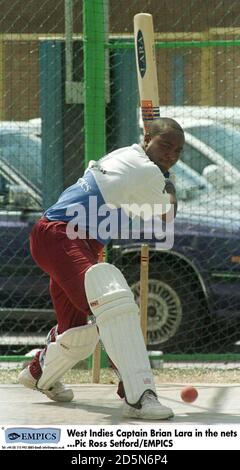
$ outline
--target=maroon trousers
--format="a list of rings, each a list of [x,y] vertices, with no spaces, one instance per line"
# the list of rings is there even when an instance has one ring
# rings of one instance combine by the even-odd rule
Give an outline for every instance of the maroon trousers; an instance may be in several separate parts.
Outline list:
[[[66,223],[59,221],[52,222],[45,218],[41,218],[34,226],[30,236],[30,249],[33,258],[40,268],[50,276],[50,292],[57,319],[59,335],[68,329],[86,324],[88,315],[91,313],[85,293],[84,282],[85,273],[92,265],[96,264],[103,248],[102,244],[95,240],[80,240],[82,239],[70,240],[66,234]]]
[[[57,222],[52,222],[45,218],[41,218],[34,226],[30,236],[30,250],[33,258],[40,268],[50,276],[50,292],[58,323],[57,333],[60,334],[68,329],[86,324],[88,315],[91,313],[87,300],[85,292],[84,281],[86,271],[93,265],[97,263],[103,251],[103,245],[95,240],[80,240],[82,239],[70,240],[66,234],[66,223],[61,221]],[[42,371],[39,361],[40,352],[39,351],[31,362],[29,366],[32,376],[37,380],[41,377]],[[56,331],[53,327],[49,334],[49,341],[55,342],[56,338]],[[124,390],[122,381],[120,381],[118,387],[118,394],[122,399],[124,396]],[[113,363],[111,362],[113,368],[116,369]]]

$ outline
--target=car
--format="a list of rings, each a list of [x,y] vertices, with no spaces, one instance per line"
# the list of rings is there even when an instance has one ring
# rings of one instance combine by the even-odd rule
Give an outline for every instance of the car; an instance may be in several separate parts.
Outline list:
[[[0,158],[1,168],[6,167],[11,168],[13,172],[26,182],[27,185],[35,190],[41,196],[42,178],[41,151],[41,138],[33,132],[30,127],[31,132],[27,132],[27,127],[10,126],[5,125],[0,126]],[[3,181],[1,181],[1,187],[3,187]]]
[[[238,151],[240,144],[240,132],[235,129],[231,126],[220,124],[208,119],[193,120],[192,118],[187,118],[179,121],[185,131],[185,139],[186,141],[181,159],[192,168],[201,174],[207,175],[206,170],[207,166],[214,165],[220,168],[222,178],[219,178],[216,174],[216,186],[218,187],[222,180],[222,185],[227,187],[233,185],[236,181],[240,181],[240,161]],[[214,184],[214,177],[211,182]]]
[[[179,203],[179,209],[175,223],[174,232],[175,241],[173,249],[163,249],[161,240],[153,238],[151,232],[148,239],[122,240],[114,240],[109,250],[109,261],[122,269],[133,291],[138,304],[140,287],[139,281],[140,249],[142,243],[148,243],[150,248],[150,259],[148,325],[148,348],[171,352],[184,353],[230,351],[238,337],[238,325],[240,314],[240,293],[239,232],[239,197],[233,193],[230,187],[218,190],[203,176],[180,161],[173,170],[176,174],[176,181]],[[13,157],[9,162],[4,153],[5,173],[1,169],[5,187],[1,196],[0,227],[0,249],[2,260],[0,271],[1,329],[9,343],[9,335],[19,335],[25,333],[30,337],[40,333],[46,333],[54,321],[52,306],[48,290],[48,277],[34,264],[29,252],[28,237],[34,223],[41,215],[41,182],[37,183],[38,166],[34,167],[36,171],[34,184],[25,165],[20,168]],[[4,345],[1,352],[12,352],[12,347]],[[23,351],[27,346],[21,345],[20,350],[15,347],[15,351]],[[231,196],[235,196],[233,208]]]
[[[48,279],[33,262],[30,255],[28,239],[31,228],[35,222],[42,214],[41,165],[41,134],[39,119],[33,123],[28,121],[24,122],[1,122],[0,129],[0,251],[1,255],[0,278],[0,298],[1,302],[0,313],[1,338],[0,347],[1,353],[8,351],[11,337],[14,331],[14,337],[24,332],[25,336],[30,331],[40,332],[52,324],[53,314],[45,311],[52,308],[48,292]],[[10,352],[17,346],[13,343],[10,347]]]
[[[187,105],[183,106],[176,106],[171,105],[167,106],[160,106],[160,112],[161,116],[172,117],[176,119],[187,118],[191,118],[196,120],[201,119],[208,119],[212,120],[216,123],[221,124],[227,124],[236,127],[240,122],[240,108],[238,107],[209,106],[191,106]]]
[[[233,186],[235,183],[240,181],[240,159],[238,154],[238,150],[240,146],[240,132],[235,125],[233,113],[229,110],[224,113],[216,108],[196,107],[169,107],[160,107],[161,115],[168,117],[175,118],[183,128],[185,133],[185,142],[184,149],[181,156],[181,160],[200,174],[203,174],[216,188]],[[141,130],[143,127],[141,117],[139,123]],[[240,109],[239,111],[239,124],[240,122]],[[225,120],[223,116],[228,116]]]
[[[180,160],[171,168],[170,177],[174,183],[177,191],[178,196],[178,200],[185,201],[192,200],[194,195],[196,197],[197,194],[207,193],[214,190],[214,186],[208,181],[208,179],[198,173]]]
[[[204,177],[180,160],[172,167],[171,171],[174,175],[175,184],[178,197],[178,210],[182,213],[188,213],[190,218],[195,211],[199,214],[205,214],[207,209],[208,214],[213,214],[216,219],[218,217],[223,218],[228,214],[234,219],[240,210],[240,195],[238,182],[230,186],[224,187],[220,185],[216,189],[215,185],[210,182],[209,179]]]
[[[112,262],[122,269],[135,295],[136,302],[140,305],[140,290],[139,271],[141,243],[148,243],[150,250],[149,288],[148,309],[148,348],[174,353],[219,352],[234,350],[236,341],[240,338],[240,258],[239,247],[240,225],[240,196],[225,191],[219,192],[204,178],[180,161],[175,168],[178,196],[178,212],[174,227],[174,247],[168,251],[161,246],[161,240],[155,238],[149,229],[149,239],[143,238],[131,240],[115,240],[112,249]]]

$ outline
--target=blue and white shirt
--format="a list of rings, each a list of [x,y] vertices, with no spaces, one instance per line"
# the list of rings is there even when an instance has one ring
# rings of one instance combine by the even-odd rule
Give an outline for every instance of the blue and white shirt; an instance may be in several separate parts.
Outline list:
[[[152,217],[155,205],[159,215],[166,212],[166,208],[170,201],[170,195],[164,191],[165,185],[165,180],[161,171],[149,158],[140,145],[135,144],[129,147],[121,148],[108,154],[98,161],[91,161],[83,176],[73,185],[67,188],[60,196],[57,202],[43,213],[51,221],[63,221],[68,222],[90,237],[96,239],[106,245],[112,238],[118,238],[120,233],[129,225],[129,219],[139,214],[139,207],[143,206],[144,210],[140,215],[145,219]]]

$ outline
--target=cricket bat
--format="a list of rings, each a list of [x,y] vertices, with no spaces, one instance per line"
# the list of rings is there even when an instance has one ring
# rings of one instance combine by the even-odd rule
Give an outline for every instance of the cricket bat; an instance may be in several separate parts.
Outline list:
[[[155,119],[160,118],[159,101],[158,86],[156,62],[154,38],[153,20],[151,14],[143,13],[139,13],[134,16],[134,34],[135,44],[136,62],[141,111],[144,128],[145,140],[148,141],[148,125]]]

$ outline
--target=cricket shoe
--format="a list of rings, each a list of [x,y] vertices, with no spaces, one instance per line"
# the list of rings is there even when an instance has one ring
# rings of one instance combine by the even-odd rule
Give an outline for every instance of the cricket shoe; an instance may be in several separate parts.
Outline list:
[[[123,405],[123,417],[128,418],[134,418],[146,420],[163,420],[168,419],[174,416],[173,411],[169,408],[161,404],[158,400],[157,396],[150,390],[145,391],[140,400],[139,407],[131,406],[125,401]]]
[[[57,382],[48,390],[42,390],[37,388],[37,384],[38,380],[33,377],[29,369],[29,367],[27,367],[21,371],[18,377],[18,379],[19,383],[30,389],[37,390],[41,392],[47,396],[49,398],[54,401],[61,402],[68,402],[72,400],[74,396],[73,391],[70,389],[65,387],[61,382]]]

